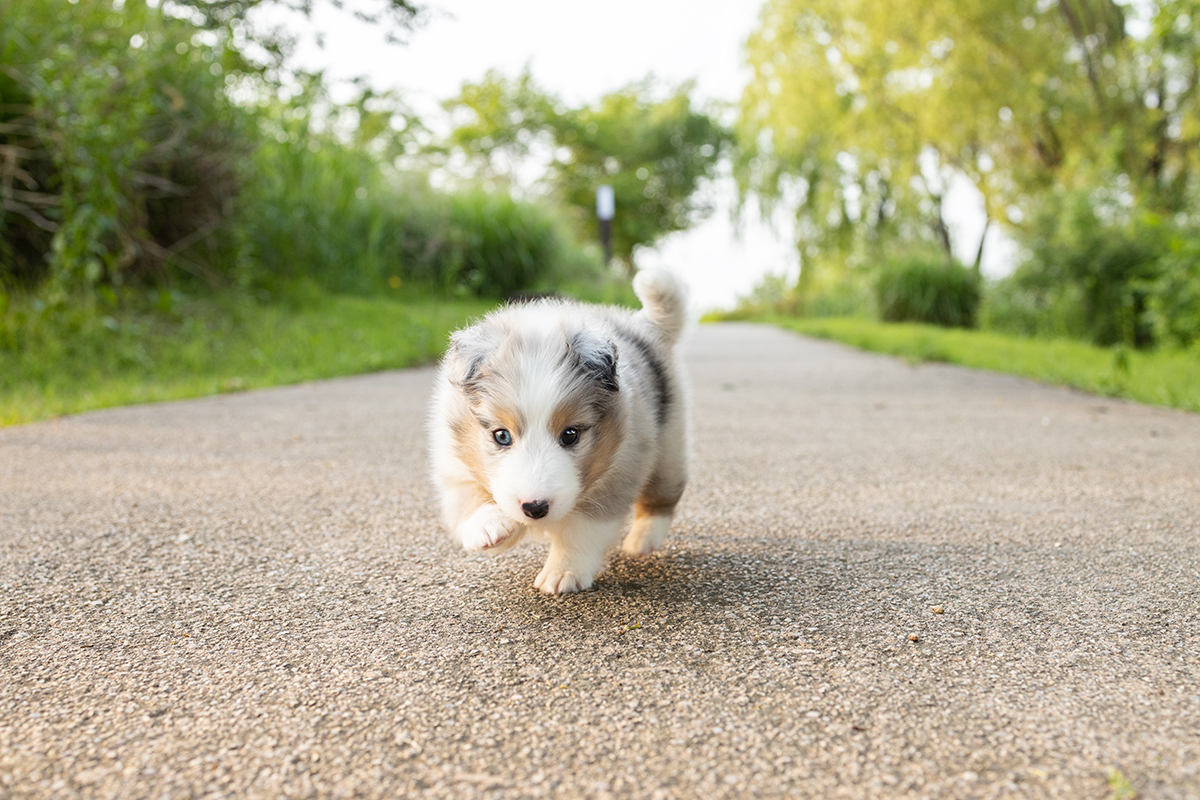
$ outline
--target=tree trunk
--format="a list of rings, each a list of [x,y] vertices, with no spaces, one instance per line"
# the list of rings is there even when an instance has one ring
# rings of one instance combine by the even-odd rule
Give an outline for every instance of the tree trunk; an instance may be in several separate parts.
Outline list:
[[[939,195],[934,195],[935,206],[934,231],[937,236],[948,261],[953,261],[954,259],[950,235],[944,219],[943,210],[943,198]]]
[[[974,261],[973,269],[977,277],[981,277],[981,267],[986,237],[990,224],[990,216],[987,214],[985,206],[985,222],[983,230],[981,234],[977,250]]]

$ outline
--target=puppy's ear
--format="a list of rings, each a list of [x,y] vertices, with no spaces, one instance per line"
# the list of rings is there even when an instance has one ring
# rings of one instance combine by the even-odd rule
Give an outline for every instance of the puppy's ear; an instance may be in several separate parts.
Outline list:
[[[579,367],[593,379],[603,389],[610,392],[620,391],[617,376],[618,351],[616,343],[603,337],[585,332],[578,334],[570,340],[570,346]]]
[[[483,325],[477,325],[455,332],[451,337],[451,343],[446,358],[449,379],[467,394],[472,396],[477,393],[481,371],[498,345],[498,340],[494,332]]]

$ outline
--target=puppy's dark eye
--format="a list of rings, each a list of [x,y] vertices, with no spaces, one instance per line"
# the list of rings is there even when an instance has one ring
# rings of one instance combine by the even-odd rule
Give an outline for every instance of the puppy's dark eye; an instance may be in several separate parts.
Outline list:
[[[577,443],[579,438],[579,433],[578,429],[571,427],[566,429],[560,434],[559,441],[565,447],[570,447]]]
[[[505,429],[498,429],[491,434],[495,442],[502,447],[507,447],[511,445],[513,441],[511,433]]]

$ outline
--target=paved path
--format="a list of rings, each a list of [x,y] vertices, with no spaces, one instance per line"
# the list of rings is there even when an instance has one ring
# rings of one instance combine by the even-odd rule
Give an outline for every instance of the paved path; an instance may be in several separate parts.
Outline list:
[[[549,599],[531,588],[543,554],[535,545],[498,558],[460,554],[438,530],[424,474],[423,417],[431,370],[398,372],[208,399],[94,413],[0,431],[0,797],[512,797],[1022,797],[1109,798],[1112,769],[1145,798],[1200,797],[1200,417],[1128,404],[948,366],[916,366],[755,326],[723,325],[695,330],[688,349],[695,390],[695,476],[665,552],[643,560],[617,558],[589,594]]]

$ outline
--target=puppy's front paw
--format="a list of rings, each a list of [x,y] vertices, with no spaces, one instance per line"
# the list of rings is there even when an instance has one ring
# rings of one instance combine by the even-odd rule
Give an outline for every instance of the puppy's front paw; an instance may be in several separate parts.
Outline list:
[[[503,515],[495,504],[485,504],[459,526],[458,533],[465,549],[469,551],[476,551],[492,549],[504,543],[514,535],[523,530],[523,525]]]
[[[584,575],[547,564],[538,575],[534,583],[535,587],[548,594],[555,595],[569,594],[587,590],[593,585],[593,575]]]

